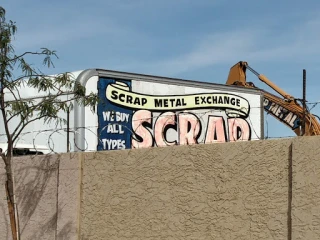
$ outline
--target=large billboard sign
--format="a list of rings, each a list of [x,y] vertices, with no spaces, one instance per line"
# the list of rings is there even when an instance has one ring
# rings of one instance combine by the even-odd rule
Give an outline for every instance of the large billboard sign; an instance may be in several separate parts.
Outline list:
[[[161,147],[175,145],[245,141],[261,138],[261,103],[259,94],[254,94],[226,91],[197,87],[188,87],[175,84],[168,84],[143,81],[104,78],[100,77],[98,83],[98,93],[100,100],[98,107],[98,143],[97,150],[114,150],[153,147]]]
[[[57,126],[52,123],[45,123],[41,120],[32,121],[23,131],[18,142],[40,145],[47,145],[53,152],[114,150],[183,145],[245,141],[263,138],[263,98],[260,91],[256,90],[218,84],[199,82],[155,76],[98,69],[88,69],[86,70],[72,73],[78,82],[86,87],[86,94],[97,93],[99,97],[98,105],[94,109],[74,103],[74,107],[69,114],[62,112],[58,115],[70,121],[68,127],[63,124]],[[265,108],[276,115],[281,116],[292,127],[296,127],[296,118],[290,114],[286,114],[274,104],[265,103]],[[18,90],[22,98],[31,99],[46,96],[46,92],[39,93],[36,89],[22,87]],[[21,119],[17,117],[12,119],[11,125],[19,124]],[[6,135],[2,132],[0,138],[1,142],[6,142]],[[63,95],[60,100],[66,100],[69,95]]]

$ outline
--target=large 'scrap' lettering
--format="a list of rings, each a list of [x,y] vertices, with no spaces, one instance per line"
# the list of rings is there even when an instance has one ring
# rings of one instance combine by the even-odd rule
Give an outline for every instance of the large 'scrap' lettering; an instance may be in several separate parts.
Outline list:
[[[230,141],[230,142],[239,141],[245,141],[250,140],[251,135],[249,123],[245,119],[239,118],[228,118],[226,122],[222,116],[208,116],[207,126],[203,128],[199,119],[195,114],[186,112],[175,113],[173,112],[167,112],[163,113],[155,119],[154,119],[150,110],[138,110],[133,114],[132,121],[133,134],[132,141],[132,148],[140,148],[156,146],[160,147],[174,145],[190,145],[199,143],[199,137],[203,130],[205,133],[204,143],[220,143]],[[175,136],[174,140],[169,141],[167,131],[170,129],[175,132]],[[155,121],[153,129],[153,121]]]
[[[142,148],[149,147],[153,146],[153,138],[151,132],[145,127],[147,126],[151,126],[152,120],[152,115],[150,111],[146,110],[139,110],[141,111],[137,111],[132,120],[132,128],[137,138],[132,140],[132,148]]]
[[[167,113],[160,115],[157,119],[155,124],[154,135],[155,141],[157,142],[157,146],[165,146],[176,145],[177,143],[177,141],[173,141],[171,142],[166,139],[166,134],[168,129],[171,128],[175,130],[176,132],[177,128],[176,119],[176,114],[173,112],[167,112]]]
[[[210,92],[196,92],[202,89],[199,89],[193,93],[178,95],[159,95],[147,94],[144,89],[132,84],[132,80],[105,78],[98,81],[98,92],[99,98],[103,100],[98,103],[98,134],[99,140],[97,150],[117,150],[135,148],[162,147],[176,145],[190,145],[202,143],[219,143],[251,140],[251,126],[246,120],[250,114],[250,105],[248,99],[234,93],[214,91]],[[269,111],[279,112],[280,110],[272,105]],[[294,122],[294,118],[290,118],[290,123]]]
[[[178,115],[180,116],[178,117],[179,121],[179,144],[184,145],[188,144],[189,145],[198,143],[197,140],[200,132],[201,126],[199,120],[195,115],[191,114],[185,114],[183,113]]]
[[[205,142],[206,143],[224,142],[228,141],[227,140],[225,132],[225,124],[222,117],[209,116],[207,131]]]

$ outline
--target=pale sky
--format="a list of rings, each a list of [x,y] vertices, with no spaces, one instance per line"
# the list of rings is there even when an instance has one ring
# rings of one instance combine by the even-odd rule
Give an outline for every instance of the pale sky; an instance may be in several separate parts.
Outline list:
[[[302,68],[307,69],[307,98],[309,102],[320,102],[320,67],[318,67],[320,56],[320,1],[312,0],[303,1],[267,1],[245,0],[240,1],[208,0],[160,0],[94,0],[57,0],[53,1],[33,0],[8,0],[1,4],[7,10],[7,18],[16,22],[19,29],[14,42],[17,53],[28,51],[35,51],[44,46],[58,51],[59,58],[55,63],[55,69],[47,70],[48,74],[96,68],[115,70],[179,78],[224,84],[231,66],[241,60],[248,61],[253,68],[266,76],[285,91],[297,98],[302,98]],[[270,116],[265,115],[265,133],[270,137],[294,136],[293,131]],[[265,85],[260,83],[254,75],[248,72],[248,80],[267,91],[272,91]],[[312,113],[320,115],[320,103],[312,109]]]

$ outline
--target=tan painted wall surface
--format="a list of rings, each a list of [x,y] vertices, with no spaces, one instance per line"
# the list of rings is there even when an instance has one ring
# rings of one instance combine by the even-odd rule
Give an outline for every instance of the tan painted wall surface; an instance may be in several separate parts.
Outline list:
[[[292,139],[186,146],[78,154],[67,154],[36,158],[24,157],[15,159],[15,169],[17,194],[22,240],[31,239],[90,239],[226,239],[320,239],[320,137],[300,137]],[[11,239],[10,229],[4,187],[4,169],[1,161],[0,172],[0,239]]]
[[[301,138],[298,140],[294,141],[293,148],[293,177],[292,218],[293,228],[292,239],[298,240],[311,239],[320,239],[320,137],[311,137],[309,138]]]
[[[20,220],[21,240],[63,240],[73,240],[78,239],[78,223],[80,191],[80,186],[79,177],[81,172],[79,163],[81,158],[76,154],[65,154],[63,155],[51,155],[44,157],[23,157],[15,158],[14,163],[14,170],[16,182],[16,189],[18,209]],[[5,198],[4,185],[4,178],[3,163],[1,160],[0,185],[0,192],[1,196],[0,209],[0,239],[11,239],[11,232],[9,220],[7,216],[7,206]]]
[[[81,211],[81,234],[84,239],[213,239],[285,239],[287,235],[288,185],[288,176],[287,171],[290,140],[273,141],[237,143],[157,148],[145,150],[90,153],[86,154],[83,166],[83,187]]]
[[[5,172],[4,165],[2,160],[0,160],[0,239],[11,239],[11,231],[9,222],[8,211],[6,196],[5,187]]]

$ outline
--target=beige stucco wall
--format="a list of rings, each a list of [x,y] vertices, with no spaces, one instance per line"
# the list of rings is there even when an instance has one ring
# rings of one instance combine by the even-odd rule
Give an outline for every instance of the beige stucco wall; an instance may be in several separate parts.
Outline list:
[[[292,204],[292,224],[293,230],[292,235],[292,239],[298,240],[311,239],[320,239],[320,137],[302,137],[295,140],[293,146],[293,181]]]
[[[253,142],[170,147],[141,150],[104,152],[86,154],[83,163],[81,219],[81,236],[86,239],[209,239],[286,239],[287,233],[288,187],[288,161],[290,140]]]
[[[51,156],[44,159],[40,159],[36,157],[30,158],[17,158],[15,161],[14,170],[16,178],[16,188],[18,209],[20,220],[20,226],[22,239],[47,239],[45,240],[54,239],[55,234],[56,212],[56,206],[58,163],[57,156]]]
[[[0,239],[10,239],[11,235],[11,231],[9,221],[8,210],[6,196],[5,185],[5,181],[6,177],[5,176],[5,172],[4,165],[2,159],[0,159]]]
[[[64,239],[73,240],[78,239],[79,210],[80,190],[80,164],[81,157],[77,154],[64,154],[62,155],[52,155],[37,157],[20,157],[14,159],[14,172],[16,183],[16,196],[18,207],[19,221],[21,236],[21,240],[60,240]],[[11,239],[11,232],[7,209],[4,187],[5,180],[3,165],[1,161],[0,184],[0,192],[1,196],[0,209],[0,239]]]
[[[22,239],[83,239],[237,239],[320,239],[320,137],[298,137],[293,139],[271,140],[237,143],[201,145],[90,153],[66,154],[32,158],[28,157],[18,158],[14,161],[18,204]],[[4,188],[4,171],[2,161],[0,167],[0,239],[11,239],[11,235]]]

